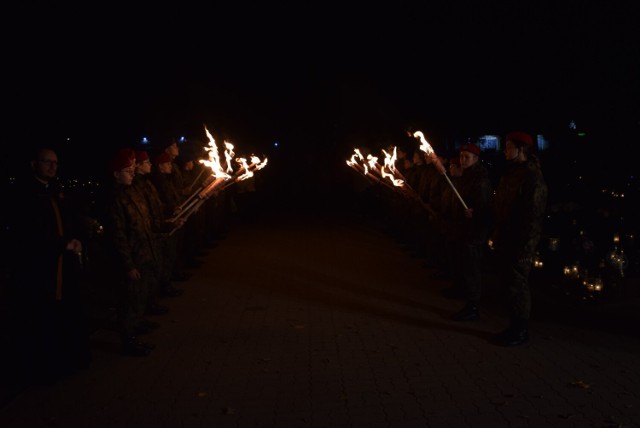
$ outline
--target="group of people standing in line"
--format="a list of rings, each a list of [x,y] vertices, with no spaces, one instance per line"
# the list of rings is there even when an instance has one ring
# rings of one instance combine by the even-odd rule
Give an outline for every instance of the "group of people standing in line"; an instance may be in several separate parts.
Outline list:
[[[228,210],[228,198],[224,191],[209,195],[211,200],[186,215],[180,215],[183,202],[212,178],[204,173],[195,153],[181,153],[176,141],[170,141],[153,153],[145,149],[124,148],[117,150],[108,163],[110,183],[98,202],[104,232],[100,242],[103,260],[101,275],[106,276],[116,296],[116,323],[123,353],[132,356],[147,356],[155,346],[139,337],[161,326],[149,318],[167,313],[169,308],[161,304],[159,299],[179,296],[184,291],[172,284],[188,277],[187,269],[197,267],[198,257],[223,234]],[[10,334],[9,359],[11,383],[16,387],[37,383],[52,383],[79,369],[89,367],[91,360],[89,341],[90,327],[85,308],[83,285],[83,266],[91,249],[87,237],[85,209],[64,191],[58,180],[58,155],[54,149],[42,147],[35,150],[30,161],[30,172],[16,181],[10,196],[12,210],[3,218],[4,234],[9,240],[8,281],[9,321],[15,325]]]
[[[405,193],[396,193],[387,206],[389,223],[398,225],[394,231],[414,255],[426,258],[426,265],[436,269],[433,278],[450,280],[450,287],[444,290],[445,295],[465,300],[465,305],[451,317],[457,321],[472,321],[479,318],[483,284],[483,265],[489,252],[494,262],[510,320],[505,330],[495,335],[495,343],[506,346],[519,345],[529,340],[529,321],[531,310],[531,295],[529,287],[529,277],[542,229],[542,224],[547,202],[547,188],[532,135],[522,132],[511,132],[506,137],[503,149],[506,165],[496,185],[480,159],[481,151],[477,145],[470,143],[462,145],[454,156],[448,159],[426,154],[420,151],[398,150],[396,166],[410,187],[420,198],[407,198]]]
[[[451,292],[463,296],[466,304],[452,317],[459,322],[479,319],[482,290],[482,265],[488,242],[496,257],[501,285],[507,298],[510,321],[506,329],[495,336],[497,342],[506,346],[520,345],[529,339],[528,321],[532,310],[528,278],[541,232],[543,215],[546,208],[547,190],[532,137],[522,131],[507,134],[504,150],[507,166],[494,189],[487,170],[480,160],[480,149],[475,144],[464,144],[449,161],[417,152],[410,156],[400,155],[397,167],[420,197],[419,204],[407,204],[407,199],[400,197],[390,204],[391,212],[406,227],[403,231],[413,247],[451,279]],[[180,216],[181,204],[211,177],[201,172],[196,156],[180,155],[180,147],[172,140],[156,153],[128,148],[118,150],[109,162],[111,184],[104,200],[104,241],[114,286],[117,290],[117,326],[123,353],[132,356],[147,356],[155,346],[139,338],[160,325],[148,318],[166,313],[169,309],[159,303],[162,297],[177,297],[183,292],[171,282],[185,278],[185,269],[220,231],[230,210],[225,191],[213,195],[213,201],[191,216]],[[80,284],[82,265],[86,251],[81,210],[73,207],[57,181],[58,157],[54,149],[38,148],[30,161],[31,174],[16,184],[11,200],[12,209],[5,222],[9,239],[11,320],[15,325],[11,339],[12,374],[16,383],[51,382],[90,364],[89,327],[84,311]]]

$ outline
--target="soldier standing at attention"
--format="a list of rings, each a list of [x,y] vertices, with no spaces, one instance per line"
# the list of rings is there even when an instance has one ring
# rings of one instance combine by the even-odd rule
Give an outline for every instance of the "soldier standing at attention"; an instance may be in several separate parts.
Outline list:
[[[498,184],[493,201],[494,215],[494,228],[490,241],[490,246],[496,253],[501,286],[507,294],[510,317],[510,325],[495,337],[497,343],[506,346],[514,346],[526,342],[529,338],[528,326],[531,308],[531,298],[529,286],[529,276],[535,252],[541,234],[543,215],[546,209],[547,199],[547,188],[535,150],[534,142],[531,136],[522,132],[513,132],[507,135],[504,153],[508,165]]]
[[[117,317],[124,353],[133,356],[147,356],[155,346],[138,340],[137,335],[144,323],[143,317],[147,305],[150,286],[156,275],[157,258],[151,221],[146,208],[146,202],[139,199],[139,194],[131,187],[134,176],[135,152],[131,149],[123,149],[117,152],[111,163],[111,169],[114,179],[114,184],[107,203],[107,222],[105,231],[109,236],[120,281],[119,281]]]
[[[468,208],[464,208],[461,203],[453,203],[452,208],[452,218],[458,230],[458,238],[455,245],[456,269],[452,272],[454,283],[463,290],[466,304],[459,312],[454,315],[454,319],[460,321],[470,321],[479,318],[479,304],[482,288],[482,272],[481,265],[489,232],[490,222],[490,200],[492,188],[488,172],[480,161],[480,148],[471,142],[460,147],[460,163],[463,170],[462,176],[457,181],[457,189]]]

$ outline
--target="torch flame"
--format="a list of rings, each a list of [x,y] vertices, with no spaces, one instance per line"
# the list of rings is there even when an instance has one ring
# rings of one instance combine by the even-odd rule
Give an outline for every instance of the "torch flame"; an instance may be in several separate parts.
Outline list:
[[[424,136],[424,134],[420,131],[416,131],[413,135],[414,137],[419,138],[421,142],[420,149],[426,153],[427,155],[431,155],[434,151],[432,147],[427,141]]]
[[[397,149],[395,146],[393,149],[393,155],[389,155],[385,150],[381,150],[385,156],[384,162],[384,166],[380,169],[380,173],[383,178],[388,178],[392,182],[394,186],[399,187],[404,185],[404,180],[399,179],[395,177],[396,170],[395,166],[395,162],[397,158]],[[385,171],[385,168],[389,170],[389,173]]]
[[[232,177],[223,170],[220,161],[220,157],[218,153],[218,149],[215,140],[211,134],[205,126],[205,131],[209,140],[209,147],[204,147],[209,153],[209,160],[200,160],[200,162],[212,169],[212,176],[219,178],[228,179]]]
[[[234,155],[233,149],[234,147],[230,142],[224,141],[225,146],[226,148],[225,153],[225,157],[227,165],[226,172],[229,173],[233,172],[232,166],[231,165],[231,161]]]

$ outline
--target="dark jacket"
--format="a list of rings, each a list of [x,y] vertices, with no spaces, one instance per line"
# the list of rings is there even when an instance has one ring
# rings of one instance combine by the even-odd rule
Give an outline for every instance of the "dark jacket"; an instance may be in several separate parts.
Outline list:
[[[493,245],[497,249],[512,255],[515,260],[532,257],[538,244],[542,228],[542,224],[547,202],[547,187],[540,168],[535,160],[530,160],[520,163],[510,163],[506,171],[500,179],[493,200],[494,222],[494,230],[492,236]]]

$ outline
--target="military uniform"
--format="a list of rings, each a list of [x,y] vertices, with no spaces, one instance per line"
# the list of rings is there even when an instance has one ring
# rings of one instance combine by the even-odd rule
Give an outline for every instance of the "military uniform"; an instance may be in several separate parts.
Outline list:
[[[531,301],[528,279],[533,259],[541,235],[543,217],[547,202],[547,187],[540,168],[535,160],[530,159],[524,162],[510,164],[498,184],[493,202],[495,227],[491,239],[496,250],[501,282],[508,292],[512,324],[526,326],[531,310]]]
[[[476,307],[481,297],[482,283],[481,264],[489,232],[490,218],[490,200],[492,188],[487,170],[479,161],[464,170],[456,185],[459,194],[469,208],[473,209],[472,218],[466,218],[464,207],[453,192],[449,193],[451,198],[456,198],[450,201],[454,244],[454,268],[452,272],[454,286],[463,291],[468,306]]]
[[[156,187],[160,198],[163,203],[166,215],[168,217],[172,216],[176,209],[187,198],[182,195],[180,190],[176,187],[173,174],[160,172],[156,169],[152,175],[151,179]],[[163,287],[170,287],[169,281],[176,270],[178,257],[179,241],[183,233],[183,229],[179,229],[165,240],[163,247],[163,271],[161,285],[161,292],[163,292]]]
[[[160,306],[156,300],[160,290],[170,279],[170,269],[165,268],[164,248],[173,224],[166,221],[167,217],[164,207],[156,188],[147,175],[136,175],[131,186],[131,190],[135,195],[134,199],[144,201],[146,205],[146,213],[149,217],[153,238],[153,244],[155,252],[154,280],[150,283],[148,300],[154,311],[158,311]]]
[[[118,320],[121,335],[125,342],[135,336],[136,329],[142,320],[146,306],[150,289],[156,280],[158,257],[154,244],[154,233],[152,228],[151,219],[146,203],[138,192],[130,186],[116,184],[111,193],[107,207],[108,221],[106,231],[109,237],[118,270],[121,274],[122,279],[119,292]],[[132,280],[127,277],[127,273],[136,268],[140,273],[141,278],[137,280]]]

